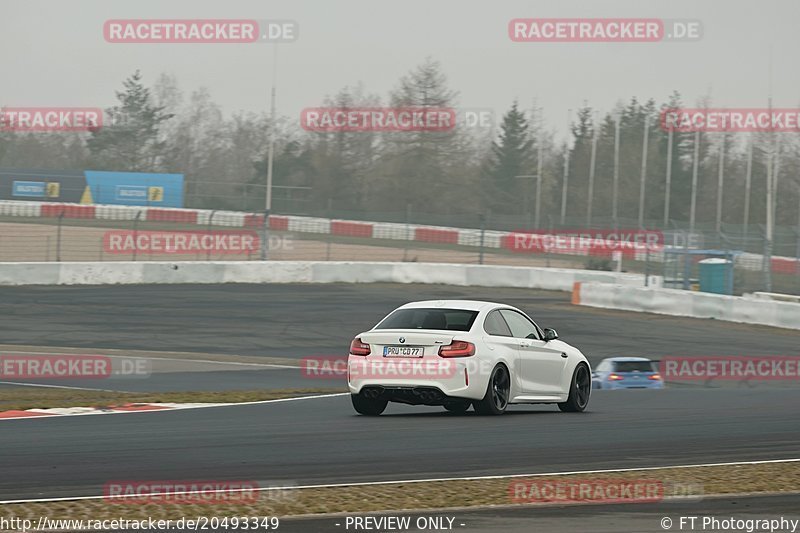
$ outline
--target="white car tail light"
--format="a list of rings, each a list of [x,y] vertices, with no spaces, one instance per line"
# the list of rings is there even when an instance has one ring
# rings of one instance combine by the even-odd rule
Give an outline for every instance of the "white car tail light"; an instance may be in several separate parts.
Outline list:
[[[448,345],[441,346],[438,352],[439,356],[448,358],[451,357],[467,357],[475,355],[475,345],[472,343],[464,341],[458,341],[454,340]]]
[[[370,345],[362,342],[359,337],[353,339],[351,343],[349,352],[351,355],[364,356],[368,356],[371,352]]]

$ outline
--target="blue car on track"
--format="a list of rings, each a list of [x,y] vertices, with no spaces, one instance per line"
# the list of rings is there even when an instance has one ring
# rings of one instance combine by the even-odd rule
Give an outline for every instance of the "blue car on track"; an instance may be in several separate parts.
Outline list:
[[[615,357],[602,360],[592,372],[592,385],[594,389],[664,389],[664,383],[657,366],[656,362],[646,358],[636,357]]]

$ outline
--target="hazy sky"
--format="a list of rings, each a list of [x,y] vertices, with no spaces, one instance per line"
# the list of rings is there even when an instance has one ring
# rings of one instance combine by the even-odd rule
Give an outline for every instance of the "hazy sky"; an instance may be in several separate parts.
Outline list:
[[[384,97],[401,76],[430,56],[442,63],[451,87],[459,91],[459,106],[504,111],[516,97],[526,107],[536,98],[551,125],[563,128],[568,108],[576,108],[584,101],[605,110],[621,99],[654,97],[662,103],[674,88],[682,92],[687,104],[708,93],[716,105],[728,107],[764,107],[768,91],[768,58],[772,49],[772,83],[775,106],[797,106],[800,101],[800,68],[796,67],[800,41],[800,3],[796,0],[692,0],[688,1],[606,0],[571,1],[381,0],[113,0],[3,0],[2,5],[3,30],[0,34],[0,60],[3,70],[0,106],[75,106],[106,107],[114,103],[114,94],[124,78],[139,68],[150,84],[164,71],[175,74],[185,94],[204,85],[227,113],[235,110],[262,111],[268,108],[274,44],[110,44],[103,39],[103,23],[108,19],[178,19],[207,18],[294,19],[300,26],[298,41],[278,46],[278,113],[297,118],[302,108],[321,105],[323,98],[345,86],[363,82],[367,90]],[[508,38],[507,25],[512,18],[587,18],[644,17],[702,20],[705,36],[698,42],[627,43],[515,43]]]

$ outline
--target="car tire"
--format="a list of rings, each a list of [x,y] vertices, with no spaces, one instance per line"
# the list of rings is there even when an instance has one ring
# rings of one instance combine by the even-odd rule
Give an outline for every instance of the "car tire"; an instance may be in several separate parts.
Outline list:
[[[559,409],[564,412],[583,412],[586,408],[590,398],[592,387],[588,366],[580,363],[576,368],[571,379],[569,393],[567,401],[562,403],[558,403]]]
[[[468,400],[461,400],[456,402],[446,403],[443,407],[448,411],[454,413],[465,413],[473,403]]]
[[[351,394],[351,400],[355,411],[362,415],[371,416],[377,416],[383,413],[387,406],[388,402],[387,400],[382,400],[378,398],[367,398],[360,394]]]
[[[493,370],[490,376],[485,395],[482,400],[477,401],[472,403],[477,414],[482,415],[502,415],[506,410],[510,393],[510,376],[507,368],[502,365],[497,365]]]

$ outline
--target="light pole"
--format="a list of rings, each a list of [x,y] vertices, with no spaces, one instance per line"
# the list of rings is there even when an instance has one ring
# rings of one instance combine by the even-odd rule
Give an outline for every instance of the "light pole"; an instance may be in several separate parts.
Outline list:
[[[696,129],[694,139],[693,167],[692,178],[691,196],[690,207],[690,212],[689,233],[690,235],[694,233],[695,220],[696,214],[696,202],[697,190],[698,174],[699,152],[700,134],[699,130]]]
[[[720,149],[718,171],[717,203],[716,214],[716,230],[718,235],[721,235],[722,215],[722,207],[724,180],[724,163],[725,157],[726,135],[723,131],[720,145]]]
[[[614,228],[616,229],[618,225],[618,198],[619,176],[619,155],[620,133],[620,121],[621,117],[618,111],[616,115],[615,126],[614,163],[612,198],[612,216]]]
[[[595,116],[593,127],[593,134],[590,159],[589,179],[587,205],[587,213],[586,224],[587,228],[591,226],[594,187],[596,164],[597,141],[598,135],[597,116]]]
[[[567,139],[565,143],[564,164],[564,168],[561,203],[560,220],[560,225],[564,226],[565,222],[569,174],[570,152],[569,142],[571,109],[568,109],[567,114]]]
[[[644,228],[644,209],[645,201],[646,181],[647,165],[648,149],[650,120],[650,116],[646,114],[645,119],[643,139],[642,158],[641,167],[639,199],[639,216],[638,221],[640,230]]]
[[[770,128],[770,133],[769,137],[770,147],[767,158],[766,211],[766,236],[764,254],[764,260],[762,266],[764,279],[765,291],[772,292],[772,282],[771,261],[773,241],[774,223],[774,210],[775,204],[773,198],[775,194],[773,172],[774,174],[775,136],[774,128]],[[772,116],[772,48],[770,44],[769,52],[768,73],[768,108]]]
[[[745,186],[744,214],[743,227],[743,245],[746,244],[745,240],[749,233],[748,231],[750,204],[751,188],[752,174],[753,152],[753,147],[754,143],[752,134],[751,134],[748,141],[748,148],[746,169]]]
[[[780,137],[776,136],[775,145],[775,158],[773,172],[773,218],[777,218],[777,208],[778,186],[780,173],[781,157],[781,151],[782,145]]]
[[[766,239],[764,264],[765,284],[765,290],[770,293],[772,289],[772,269],[771,262],[774,243],[774,229],[776,217],[778,175],[780,167],[780,145],[776,139],[775,132],[771,131],[771,143],[770,152],[768,157],[767,174]]]
[[[666,172],[665,195],[663,229],[666,230],[669,223],[670,201],[672,170],[673,144],[673,138],[674,132],[671,126],[668,132],[668,142],[667,151]]]
[[[771,262],[774,218],[773,211],[773,197],[774,193],[773,186],[773,155],[771,150],[767,157],[766,196],[766,237],[764,253],[763,268],[765,291],[770,292],[772,288],[771,271]]]
[[[267,260],[267,256],[269,224],[269,220],[272,204],[273,165],[274,159],[274,152],[276,121],[276,88],[277,66],[277,50],[278,45],[274,43],[273,54],[273,61],[272,84],[270,94],[270,126],[268,146],[267,171],[266,193],[264,217],[261,248],[261,260]]]
[[[541,191],[542,185],[543,163],[543,151],[542,142],[543,136],[540,130],[539,136],[537,154],[537,161],[536,194],[535,204],[534,225],[537,230],[540,224]]]

